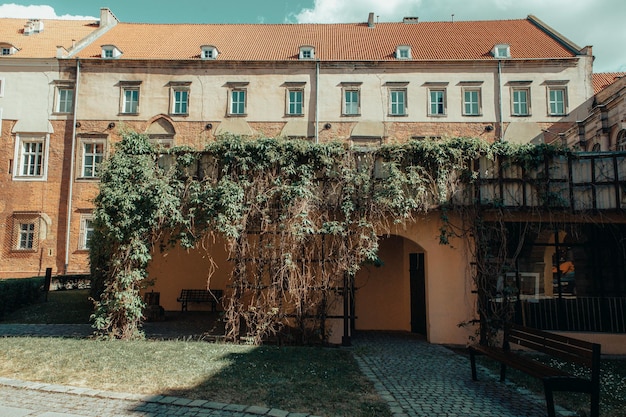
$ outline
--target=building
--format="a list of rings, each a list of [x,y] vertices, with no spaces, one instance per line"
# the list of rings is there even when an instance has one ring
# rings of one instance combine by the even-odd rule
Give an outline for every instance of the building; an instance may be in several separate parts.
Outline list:
[[[593,73],[594,96],[591,109],[586,116],[577,121],[576,125],[569,129],[565,134],[565,140],[568,146],[583,151],[626,151],[626,103],[624,97],[626,90],[626,72],[618,73]]]
[[[37,98],[39,127],[20,128],[28,120],[34,120],[35,112],[11,111],[15,102],[24,107],[26,90],[15,90],[14,75],[3,68],[15,68],[22,51],[18,35],[0,32],[0,43],[9,55],[0,57],[1,69],[0,108],[4,108],[2,134],[12,144],[13,156],[0,156],[0,166],[11,166],[0,183],[2,262],[0,277],[36,275],[50,265],[56,274],[87,272],[87,242],[90,236],[92,200],[98,191],[98,163],[108,156],[124,128],[147,133],[154,142],[166,147],[185,145],[199,149],[222,134],[280,136],[321,141],[339,140],[355,146],[372,147],[380,144],[447,137],[479,137],[489,141],[502,140],[520,143],[539,143],[559,141],[580,121],[585,119],[594,105],[591,47],[577,46],[534,16],[517,20],[488,21],[422,22],[415,17],[392,23],[376,23],[372,13],[366,22],[353,24],[256,25],[148,24],[118,22],[109,10],[103,8],[100,22],[79,26],[83,32],[53,41],[65,47],[45,54],[35,49],[22,63],[44,81],[31,96]],[[457,326],[473,317],[475,300],[466,276],[468,261],[464,250],[438,245],[439,216],[431,215],[402,229],[390,230],[380,249],[386,266],[377,270],[365,270],[356,278],[362,287],[356,306],[357,329],[408,330],[423,333],[434,343],[465,343],[470,332]],[[165,258],[156,257],[152,270],[162,305],[170,311],[179,308],[176,298],[181,288],[200,288],[207,282],[202,254],[175,250]],[[223,254],[219,273],[211,285],[226,286],[229,267]],[[411,297],[411,282],[418,280],[423,291],[420,299]],[[52,69],[45,77],[37,65],[41,60]],[[35,131],[40,139],[24,142],[25,134]],[[32,199],[22,199],[27,187]],[[56,23],[43,21],[47,30]],[[375,280],[383,274],[394,279]]]
[[[0,164],[3,168],[0,180],[0,277],[23,277],[41,275],[46,267],[52,267],[56,274],[63,272],[65,264],[79,262],[81,267],[75,267],[73,271],[83,271],[87,268],[85,254],[77,254],[77,245],[68,247],[68,191],[72,186],[69,177],[75,114],[76,64],[63,58],[79,50],[108,29],[117,21],[107,12],[103,11],[104,18],[99,21],[0,19],[0,114],[0,136],[5,150],[0,155]]]

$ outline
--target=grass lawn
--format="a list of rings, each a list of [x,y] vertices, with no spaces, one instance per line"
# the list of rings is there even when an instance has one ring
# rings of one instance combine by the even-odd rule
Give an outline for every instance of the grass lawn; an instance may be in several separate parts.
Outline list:
[[[49,292],[47,302],[41,302],[18,310],[6,316],[0,323],[44,324],[81,324],[90,323],[89,318],[93,311],[93,303],[89,298],[89,290],[69,290],[65,291],[53,291]]]
[[[85,339],[18,337],[0,338],[0,376],[25,380],[123,392],[168,395],[238,404],[263,406],[323,416],[360,416],[383,417],[391,416],[388,406],[377,394],[370,383],[361,373],[349,350],[332,348],[306,347],[248,346],[183,339],[176,340],[108,341]],[[87,323],[91,310],[87,291],[74,290],[50,292],[48,302],[25,308],[10,315],[1,323]]]

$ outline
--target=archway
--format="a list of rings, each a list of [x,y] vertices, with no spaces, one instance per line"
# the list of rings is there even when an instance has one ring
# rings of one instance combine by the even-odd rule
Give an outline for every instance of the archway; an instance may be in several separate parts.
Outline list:
[[[171,122],[164,117],[159,117],[151,123],[145,133],[148,134],[150,141],[155,145],[159,145],[165,148],[169,148],[173,146],[174,142],[174,137],[176,133],[175,129]]]
[[[409,239],[395,234],[380,238],[379,247],[379,257],[381,263],[364,265],[355,277],[355,330],[375,330],[408,331],[427,336],[426,268],[427,260],[425,251],[420,245]]]

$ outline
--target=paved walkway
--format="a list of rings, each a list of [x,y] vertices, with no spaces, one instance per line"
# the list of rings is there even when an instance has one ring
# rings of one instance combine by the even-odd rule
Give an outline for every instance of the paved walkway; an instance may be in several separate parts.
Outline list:
[[[546,415],[543,398],[519,389],[512,385],[498,383],[496,377],[483,369],[479,370],[480,382],[471,381],[468,359],[443,347],[429,344],[418,337],[404,333],[362,333],[353,338],[353,351],[362,370],[372,381],[377,391],[388,403],[394,417],[445,417],[542,417]],[[172,397],[136,395],[55,385],[50,385],[0,378],[0,417],[36,416],[41,417],[167,417],[172,416],[195,417],[307,417],[307,414],[287,412],[283,410]],[[0,337],[11,335],[67,336],[82,337],[91,333],[88,325],[0,325]],[[160,336],[159,331],[146,328],[147,335]]]

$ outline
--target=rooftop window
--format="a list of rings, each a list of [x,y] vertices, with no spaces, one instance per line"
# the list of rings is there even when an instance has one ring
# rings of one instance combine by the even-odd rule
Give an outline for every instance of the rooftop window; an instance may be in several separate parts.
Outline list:
[[[201,46],[201,59],[208,60],[216,60],[219,53],[216,47],[211,45],[203,45],[205,46]]]
[[[300,49],[299,55],[299,59],[305,59],[303,60],[311,59],[315,59],[315,51],[314,47],[310,46],[301,46]]]
[[[506,44],[498,44],[493,47],[492,53],[494,57],[500,59],[507,58],[511,58],[510,47],[510,45]]]

